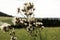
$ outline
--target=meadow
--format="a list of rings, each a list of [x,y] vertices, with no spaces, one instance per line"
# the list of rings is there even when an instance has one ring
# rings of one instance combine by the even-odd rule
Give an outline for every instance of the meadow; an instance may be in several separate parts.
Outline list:
[[[30,32],[27,32],[25,28],[15,29],[15,33],[16,33],[17,40],[60,40],[60,27],[47,27],[41,30],[40,28],[36,28],[32,34],[34,35],[32,36],[28,33]],[[0,40],[10,40],[10,35],[9,34],[12,29],[11,28],[9,32],[4,32],[0,30]],[[0,17],[0,21],[2,22],[6,22],[12,24],[12,21],[11,23],[12,19],[11,17]]]

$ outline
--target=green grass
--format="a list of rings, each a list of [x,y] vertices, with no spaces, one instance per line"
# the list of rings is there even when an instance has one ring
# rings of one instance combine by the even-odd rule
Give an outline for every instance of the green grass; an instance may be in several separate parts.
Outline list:
[[[60,27],[49,27],[51,28],[46,28],[42,30],[39,28],[35,29],[33,33],[31,34],[34,36],[32,36],[26,31],[27,30],[23,28],[19,29],[15,29],[17,40],[60,40]],[[4,32],[0,30],[0,40],[10,40],[10,36],[9,33],[11,30],[8,32]],[[11,19],[13,18],[9,17],[0,17],[0,21],[5,22],[12,24]],[[36,35],[37,33],[37,37]]]
[[[39,33],[37,31],[38,34],[38,36],[37,37],[34,36],[31,36],[24,28],[20,29],[15,29],[17,40],[31,40],[35,37],[36,39],[33,40],[36,40],[60,40],[60,28],[56,27],[58,28],[46,28],[42,30],[41,29]],[[10,38],[9,32],[11,31],[4,33],[6,32],[4,32],[0,30],[0,40],[9,40]],[[38,31],[40,29],[36,30]],[[33,34],[35,34],[34,32]]]
[[[0,22],[5,22],[11,24],[12,24],[12,17],[0,17]]]

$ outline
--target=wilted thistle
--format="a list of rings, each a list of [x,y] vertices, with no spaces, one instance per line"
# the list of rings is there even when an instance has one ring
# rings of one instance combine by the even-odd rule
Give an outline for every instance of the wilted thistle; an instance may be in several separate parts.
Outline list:
[[[10,33],[11,37],[10,40],[17,40],[17,36],[16,38],[15,33],[14,27],[13,29]]]

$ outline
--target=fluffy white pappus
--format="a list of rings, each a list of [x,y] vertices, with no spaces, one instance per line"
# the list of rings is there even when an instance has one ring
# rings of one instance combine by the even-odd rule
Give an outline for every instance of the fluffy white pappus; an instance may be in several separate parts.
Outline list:
[[[15,25],[16,25],[16,21],[18,20],[15,19],[20,17],[15,17],[12,19],[12,23]],[[20,19],[19,18],[19,20],[20,20]]]
[[[42,26],[40,27],[43,29],[46,27]]]
[[[6,27],[8,28],[10,25],[11,27],[11,25],[7,23],[3,23],[0,27],[1,30],[3,30],[5,26]]]
[[[43,23],[41,22],[37,22],[32,24],[36,25],[34,24],[39,25],[43,25]]]
[[[38,22],[35,24],[43,25],[43,23],[42,22]]]

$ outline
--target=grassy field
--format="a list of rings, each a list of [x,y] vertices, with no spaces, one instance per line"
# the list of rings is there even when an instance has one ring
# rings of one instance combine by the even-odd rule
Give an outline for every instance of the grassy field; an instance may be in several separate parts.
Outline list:
[[[11,24],[12,24],[12,17],[0,17],[0,22],[5,22]]]
[[[45,28],[42,30],[39,28],[35,29],[33,33],[32,34],[34,35],[32,36],[27,32],[25,28],[17,29],[15,29],[17,40],[60,40],[60,27],[51,27],[49,28]],[[11,30],[8,32],[4,32],[0,30],[0,40],[10,40],[10,36],[9,33]],[[7,17],[0,17],[0,21],[5,22],[12,24],[11,19],[13,18]],[[36,35],[37,33],[37,37]]]
[[[17,40],[56,40],[60,40],[60,28],[46,28],[42,30],[40,30],[39,35],[37,31],[38,36],[32,36],[24,29],[15,29]],[[2,32],[0,29],[0,40],[9,40],[10,38],[9,32],[11,31],[4,33],[6,32]],[[33,34],[35,34],[34,32]],[[36,39],[34,39],[34,38],[35,38]]]

